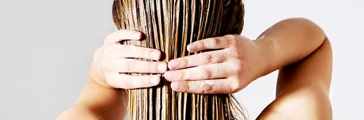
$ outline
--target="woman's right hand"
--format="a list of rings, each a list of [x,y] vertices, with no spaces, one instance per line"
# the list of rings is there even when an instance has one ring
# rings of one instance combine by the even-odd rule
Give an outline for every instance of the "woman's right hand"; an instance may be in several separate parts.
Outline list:
[[[141,58],[155,60],[159,61],[161,57],[161,53],[159,50],[141,47],[130,45],[123,45],[119,43],[126,40],[141,40],[142,36],[140,32],[128,30],[119,30],[108,35],[105,40],[103,45],[95,52],[93,61],[90,68],[90,79],[103,86],[117,88],[126,89],[143,88],[155,86],[160,83],[160,75],[151,75],[135,76],[123,74],[121,73],[162,73],[166,72],[167,68],[167,63],[163,62],[154,62],[144,61],[133,59],[125,59],[128,58]]]

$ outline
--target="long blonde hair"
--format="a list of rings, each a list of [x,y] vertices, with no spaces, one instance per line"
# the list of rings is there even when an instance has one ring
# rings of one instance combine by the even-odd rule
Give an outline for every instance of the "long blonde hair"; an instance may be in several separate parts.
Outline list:
[[[115,24],[118,29],[127,29],[139,31],[145,34],[145,40],[139,41],[127,41],[121,44],[129,44],[158,49],[165,53],[163,60],[167,62],[172,59],[190,55],[196,53],[189,53],[186,49],[186,45],[195,41],[210,37],[221,36],[228,34],[240,34],[243,28],[244,6],[241,0],[114,0],[113,9],[113,17]],[[181,93],[172,91],[170,87],[170,83],[166,81],[162,78],[162,83],[158,86],[150,88],[128,90],[129,98],[129,114],[130,120],[208,120],[206,119],[219,120],[244,119],[243,110],[231,94],[205,95],[199,94]],[[144,75],[140,73],[124,73],[134,75]]]

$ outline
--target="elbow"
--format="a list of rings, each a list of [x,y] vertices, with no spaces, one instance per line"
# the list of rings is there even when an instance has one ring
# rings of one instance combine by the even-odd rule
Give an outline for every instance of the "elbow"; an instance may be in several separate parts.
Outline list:
[[[311,40],[313,43],[317,43],[318,45],[317,47],[324,43],[324,42],[327,37],[323,29],[317,24],[313,21],[307,18],[297,17],[293,18],[289,18],[282,21],[280,22],[289,22],[293,24],[297,25],[297,28],[302,28],[303,32],[306,34],[307,40]]]

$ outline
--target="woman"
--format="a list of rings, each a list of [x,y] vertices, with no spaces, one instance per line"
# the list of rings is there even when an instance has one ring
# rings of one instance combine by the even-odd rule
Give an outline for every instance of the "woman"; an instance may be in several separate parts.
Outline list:
[[[268,29],[264,32],[255,40],[251,40],[242,36],[233,34],[204,39],[190,44],[186,47],[189,52],[210,51],[172,60],[167,63],[161,62],[152,62],[131,60],[121,58],[142,58],[156,60],[160,60],[162,55],[159,50],[127,45],[120,45],[120,41],[133,40],[137,41],[142,39],[142,33],[136,31],[126,30],[120,30],[109,35],[106,39],[104,45],[97,50],[95,54],[94,60],[90,68],[90,78],[76,105],[64,112],[59,118],[60,120],[76,119],[93,119],[97,120],[102,119],[111,120],[124,118],[126,111],[124,105],[127,100],[125,89],[144,88],[156,86],[161,82],[160,77],[154,76],[127,76],[118,74],[120,71],[134,73],[132,72],[147,73],[161,73],[165,79],[171,82],[171,87],[174,91],[191,93],[206,94],[226,94],[238,92],[260,77],[279,69],[279,74],[276,93],[276,99],[268,106],[264,110],[257,119],[280,120],[302,119],[309,120],[321,120],[332,119],[331,105],[328,97],[330,86],[332,63],[332,56],[330,43],[321,28],[309,20],[301,18],[291,18],[279,22]],[[225,78],[216,80],[216,78]]]

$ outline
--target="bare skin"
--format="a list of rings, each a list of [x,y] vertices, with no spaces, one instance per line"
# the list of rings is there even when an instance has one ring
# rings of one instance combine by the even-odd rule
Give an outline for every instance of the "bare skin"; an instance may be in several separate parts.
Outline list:
[[[262,120],[299,120],[303,119],[316,120],[332,120],[332,111],[329,97],[329,93],[332,70],[332,54],[330,42],[320,27],[307,19],[297,18],[293,18],[279,22],[261,34],[255,41],[238,35],[230,35],[202,40],[189,45],[188,50],[192,52],[210,49],[219,49],[214,51],[202,53],[172,60],[168,63],[158,62],[144,62],[122,59],[126,57],[136,57],[160,60],[161,53],[157,50],[117,44],[122,40],[130,39],[135,40],[141,39],[141,34],[134,31],[122,30],[111,34],[106,38],[105,43],[101,48],[96,51],[94,61],[91,65],[90,70],[90,77],[79,99],[75,105],[60,115],[59,120],[76,120],[80,119],[101,120],[116,120],[123,119],[126,112],[127,96],[124,89],[151,87],[159,83],[160,79],[156,76],[128,76],[117,74],[120,72],[129,72],[162,73],[165,78],[172,83],[172,89],[176,91],[194,93],[210,94],[227,93],[234,93],[241,90],[258,78],[279,69],[279,74],[276,93],[276,99],[264,109],[257,119]],[[131,65],[145,66],[143,67],[127,67]],[[136,51],[132,53],[122,51]],[[167,67],[172,70],[167,72]]]

